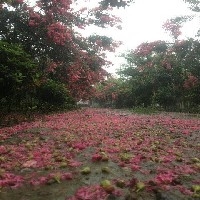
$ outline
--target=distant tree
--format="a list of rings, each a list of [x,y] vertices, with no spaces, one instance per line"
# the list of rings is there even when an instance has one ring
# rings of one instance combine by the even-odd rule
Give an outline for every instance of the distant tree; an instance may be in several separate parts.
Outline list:
[[[143,43],[135,49],[124,55],[127,60],[127,64],[119,72],[119,74],[126,78],[127,83],[132,91],[132,99],[134,99],[133,105],[142,106],[140,105],[146,106],[158,104],[166,109],[174,109],[186,107],[199,106],[197,99],[199,97],[200,81],[199,67],[200,65],[200,44],[198,40],[189,39],[180,41],[176,40],[175,43],[168,43],[164,41],[158,41],[147,43]]]

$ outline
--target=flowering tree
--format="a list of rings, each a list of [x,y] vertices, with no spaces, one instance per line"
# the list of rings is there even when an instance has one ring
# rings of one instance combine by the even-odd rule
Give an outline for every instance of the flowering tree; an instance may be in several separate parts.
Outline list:
[[[143,43],[134,50],[125,55],[128,64],[119,72],[127,79],[127,85],[131,88],[133,100],[135,98],[135,105],[143,105],[148,106],[157,103],[165,108],[177,108],[189,106],[190,107],[199,105],[197,101],[199,97],[200,82],[199,65],[199,57],[200,43],[196,40],[191,39],[187,40],[176,40],[175,43],[168,43],[164,41],[158,41],[147,43]]]
[[[129,1],[119,1],[116,5],[111,2],[113,1],[102,1],[94,8],[78,8],[76,1],[66,0],[40,0],[36,1],[36,5],[32,6],[27,4],[22,0],[15,0],[11,1],[4,1],[8,4],[1,4],[0,15],[1,21],[0,36],[1,40],[7,41],[9,43],[20,43],[24,50],[30,54],[37,62],[42,73],[42,78],[44,82],[49,78],[64,84],[69,89],[72,96],[77,99],[88,99],[92,94],[94,90],[93,85],[98,82],[104,79],[107,74],[103,67],[110,64],[104,57],[104,51],[113,51],[121,43],[111,40],[113,39],[105,36],[94,35],[84,39],[79,32],[78,34],[78,29],[82,29],[91,24],[101,27],[115,26],[117,27],[120,20],[113,15],[111,13],[112,8],[116,6],[118,7],[128,5]]]
[[[186,108],[187,106],[191,109],[194,105],[195,108],[200,104],[196,101],[199,97],[199,85],[200,79],[199,72],[199,40],[190,39],[184,40],[180,40],[182,25],[192,17],[190,16],[182,16],[167,20],[163,25],[164,30],[170,33],[173,40],[171,43],[164,41],[145,42],[141,44],[135,49],[123,55],[127,62],[121,69],[119,73],[121,77],[125,78],[128,87],[131,92],[129,95],[133,98],[132,106],[148,106],[158,104],[165,108],[175,109],[180,108]],[[189,3],[198,3],[195,0]]]
[[[94,102],[99,104],[100,106],[107,107],[113,107],[117,98],[118,98],[117,96],[119,93],[119,87],[120,83],[119,80],[112,77],[109,77],[108,79],[95,85],[96,90],[94,99],[93,100]]]

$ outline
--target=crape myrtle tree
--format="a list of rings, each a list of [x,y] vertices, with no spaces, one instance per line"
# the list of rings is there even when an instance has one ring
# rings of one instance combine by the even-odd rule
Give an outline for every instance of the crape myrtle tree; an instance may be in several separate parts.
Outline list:
[[[121,43],[115,41],[111,38],[104,36],[95,35],[85,38],[78,33],[78,29],[83,29],[92,24],[103,28],[111,26],[118,28],[120,20],[112,14],[112,9],[116,7],[125,7],[132,1],[118,1],[110,0],[98,1],[97,7],[93,8],[78,8],[81,1],[83,3],[88,1],[58,0],[38,0],[34,6],[29,5],[23,0],[0,0],[0,40],[15,45],[20,45],[21,50],[27,53],[37,66],[37,72],[40,84],[37,86],[35,95],[37,99],[46,101],[56,94],[52,94],[55,90],[54,86],[61,84],[70,92],[66,95],[72,96],[75,100],[84,99],[88,99],[94,92],[94,84],[104,79],[107,74],[103,67],[110,64],[104,56],[104,51],[113,51]],[[5,93],[0,96],[5,99],[7,98]],[[45,93],[43,88],[48,88]],[[46,83],[50,87],[45,87]],[[44,92],[46,96],[42,95]],[[21,69],[18,69],[19,73]]]
[[[116,78],[112,76],[108,77],[109,78],[105,80],[100,82],[100,83],[95,84],[95,94],[93,98],[92,97],[92,102],[94,106],[104,107],[121,108],[128,108],[133,107],[135,101],[134,100],[132,93],[132,88],[129,86],[131,85],[128,79],[125,74],[122,75],[121,71],[119,72],[121,76],[120,78]]]
[[[164,29],[170,32],[174,42],[158,41],[143,43],[136,48],[123,55],[127,62],[127,63],[119,72],[120,75],[126,78],[127,86],[131,91],[130,95],[134,101],[132,106],[147,106],[158,105],[167,110],[188,110],[192,111],[193,107],[195,112],[200,105],[198,101],[200,92],[200,44],[199,40],[190,39],[184,40],[179,40],[179,36],[181,35],[181,24],[186,18],[179,18],[168,20],[163,26]]]
[[[120,103],[122,103],[124,96],[128,91],[127,92],[126,88],[122,79],[115,78],[111,76],[107,79],[95,85],[95,89],[96,89],[94,98],[92,99],[93,103],[95,103],[98,105],[96,106],[105,107],[118,107],[118,99],[121,99]],[[126,99],[123,100],[126,101]],[[126,105],[126,103],[123,104]]]
[[[194,16],[183,16],[167,20],[163,26],[164,29],[170,33],[173,42],[170,43],[165,41],[157,41],[149,43],[143,43],[136,48],[136,49],[122,55],[126,60],[126,64],[122,65],[117,73],[121,76],[117,79],[112,78],[97,85],[96,101],[101,102],[103,106],[110,104],[109,105],[118,107],[151,106],[159,105],[165,109],[172,110],[191,109],[193,107],[197,110],[199,94],[199,41],[193,39],[183,40],[179,40],[179,36],[181,35],[181,28],[183,23],[191,19]],[[185,2],[189,3],[190,8],[194,11],[199,12],[199,1],[191,0],[186,0]],[[114,98],[111,97],[114,92]]]

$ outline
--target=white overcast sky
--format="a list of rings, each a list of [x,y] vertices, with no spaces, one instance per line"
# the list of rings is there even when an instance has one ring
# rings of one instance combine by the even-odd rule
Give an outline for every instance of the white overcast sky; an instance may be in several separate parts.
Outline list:
[[[123,25],[123,29],[120,33],[118,31],[119,37],[123,39],[124,43],[128,48],[132,48],[145,41],[152,41],[160,39],[169,39],[168,34],[163,31],[162,27],[163,23],[168,19],[183,15],[194,14],[192,11],[190,11],[186,3],[183,2],[183,0],[136,0],[136,2],[131,6],[124,11],[122,17]],[[185,36],[194,36],[196,33],[197,27],[195,28],[188,28],[182,31]],[[194,22],[195,24],[198,22]]]
[[[106,35],[111,36],[115,39],[123,41],[123,45],[119,48],[115,54],[109,54],[109,59],[114,62],[114,66],[108,69],[109,72],[114,72],[116,68],[119,68],[119,66],[123,61],[117,57],[120,53],[125,51],[129,49],[133,49],[143,42],[159,40],[170,40],[169,34],[165,32],[162,28],[163,23],[169,19],[173,18],[177,16],[200,14],[192,12],[189,8],[187,4],[182,0],[136,0],[131,6],[124,9],[116,9],[115,13],[121,17],[122,21],[122,30],[113,29],[108,29],[99,32]],[[182,30],[183,35],[182,38],[195,37],[195,36],[200,25],[200,20],[199,16],[189,23],[185,24]],[[97,28],[88,28],[84,34],[85,35],[91,34],[96,32],[98,35]]]

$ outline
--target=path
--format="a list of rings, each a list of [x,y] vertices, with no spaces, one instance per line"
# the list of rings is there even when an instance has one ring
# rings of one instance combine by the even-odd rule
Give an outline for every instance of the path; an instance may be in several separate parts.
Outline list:
[[[113,199],[126,200],[143,199],[153,200],[156,199],[170,200],[181,199],[198,199],[200,195],[200,124],[199,118],[188,118],[172,115],[138,115],[116,110],[102,109],[87,109],[72,111],[67,113],[50,115],[38,121],[0,129],[0,200],[11,200],[15,199],[20,200],[48,200]],[[108,183],[105,187],[105,182]]]

